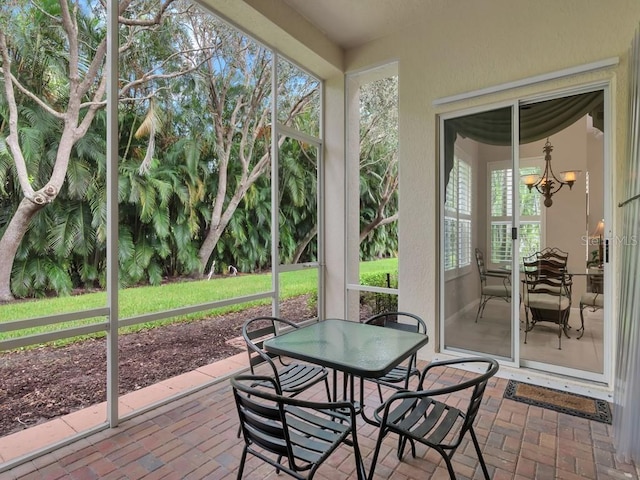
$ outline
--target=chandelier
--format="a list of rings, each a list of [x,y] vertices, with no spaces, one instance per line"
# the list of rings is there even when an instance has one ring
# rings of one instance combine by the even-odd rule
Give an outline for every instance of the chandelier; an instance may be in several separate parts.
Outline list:
[[[545,197],[544,205],[549,208],[553,203],[552,196],[560,190],[566,184],[571,189],[581,171],[579,170],[573,170],[560,172],[560,179],[554,174],[551,165],[551,152],[554,150],[548,138],[543,149],[545,156],[545,167],[542,175],[534,174],[523,175],[522,179],[524,183],[530,191],[534,188]]]

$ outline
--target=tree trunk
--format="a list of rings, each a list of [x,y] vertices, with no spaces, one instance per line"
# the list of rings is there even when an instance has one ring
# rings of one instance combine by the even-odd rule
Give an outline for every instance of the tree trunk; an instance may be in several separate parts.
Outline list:
[[[24,197],[17,209],[10,222],[4,234],[0,239],[0,252],[4,252],[2,256],[5,260],[0,263],[0,302],[6,302],[14,300],[11,290],[11,273],[13,266],[13,262],[19,246],[30,225],[31,220],[37,212],[43,208],[46,204],[36,204]]]
[[[298,263],[308,244],[315,238],[317,234],[318,226],[316,225],[305,237],[300,243],[296,249],[293,255],[292,263],[296,264]]]
[[[204,274],[209,260],[218,242],[229,223],[240,202],[246,193],[247,189],[245,183],[254,184],[255,178],[250,183],[243,181],[240,186],[227,205],[225,210],[218,211],[215,207],[212,210],[212,215],[209,229],[199,250],[200,268],[200,274]],[[218,201],[222,201],[220,198]]]

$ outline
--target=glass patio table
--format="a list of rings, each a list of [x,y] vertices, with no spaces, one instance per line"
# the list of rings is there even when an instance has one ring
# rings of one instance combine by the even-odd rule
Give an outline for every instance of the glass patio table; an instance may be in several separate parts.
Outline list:
[[[333,369],[333,389],[334,399],[337,398],[336,372],[340,371],[351,377],[351,400],[353,400],[353,377],[376,378],[383,376],[428,343],[429,339],[427,335],[338,319],[329,319],[296,329],[269,339],[264,342],[264,347],[267,352],[324,366]],[[361,381],[361,403],[363,392]]]

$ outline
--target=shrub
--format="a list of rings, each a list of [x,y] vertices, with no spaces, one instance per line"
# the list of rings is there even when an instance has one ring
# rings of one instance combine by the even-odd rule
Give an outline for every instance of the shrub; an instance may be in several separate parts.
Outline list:
[[[393,294],[386,294],[374,292],[362,292],[360,299],[361,306],[367,306],[371,311],[371,315],[386,311],[396,311],[398,306],[397,299],[397,295]],[[398,277],[397,272],[392,273],[382,272],[375,273],[365,274],[361,275],[360,280],[361,285],[372,286],[387,288],[398,288]]]

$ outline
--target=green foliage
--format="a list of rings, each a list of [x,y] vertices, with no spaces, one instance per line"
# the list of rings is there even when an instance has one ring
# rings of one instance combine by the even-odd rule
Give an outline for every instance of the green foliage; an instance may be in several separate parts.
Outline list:
[[[198,8],[166,10],[160,29],[121,25],[121,34],[134,48],[123,48],[120,63],[122,81],[136,78],[144,72],[163,72],[146,83],[133,84],[118,107],[118,157],[119,261],[121,286],[162,283],[167,277],[178,277],[201,271],[199,251],[205,237],[218,221],[224,228],[208,263],[216,262],[216,273],[225,273],[230,264],[243,273],[267,271],[272,265],[272,182],[269,162],[255,177],[245,196],[237,202],[232,194],[245,183],[245,170],[270,155],[271,137],[269,116],[272,52]],[[55,200],[35,215],[13,261],[11,284],[14,296],[24,298],[68,294],[76,287],[95,288],[105,285],[107,228],[106,187],[106,113],[101,110],[71,149],[64,183]],[[0,8],[15,75],[22,85],[52,108],[64,113],[72,93],[69,88],[69,47],[67,34],[59,21],[60,3],[56,0],[40,0],[36,3],[22,2],[12,9]],[[291,263],[318,260],[318,157],[315,147],[287,138],[280,147],[278,215],[280,262]],[[64,121],[17,89],[19,138],[31,184],[38,190],[49,182],[59,157]],[[278,121],[312,135],[320,135],[320,82],[285,60],[279,59],[278,98]],[[397,150],[394,135],[387,135],[383,145],[373,142],[367,150],[362,199],[363,224],[373,220],[385,179],[396,174],[391,148]],[[0,91],[0,236],[4,233],[23,196],[11,154],[7,147],[8,104],[3,87]],[[87,73],[105,33],[103,4],[96,3],[89,9],[79,8],[73,12],[78,26],[80,75]],[[396,222],[374,229],[362,244],[362,258],[388,257],[397,251]],[[386,131],[393,118],[377,123],[374,109],[383,108],[398,84],[385,84],[367,96],[365,117],[378,133]],[[157,131],[145,136],[136,134],[151,109],[151,97],[159,119]],[[148,1],[134,0],[123,15],[133,19],[148,12]],[[221,206],[223,214],[235,200],[238,208],[226,219],[212,214]],[[186,75],[170,76],[188,63],[200,66]],[[88,92],[79,119],[85,118],[92,99]],[[151,149],[151,134],[155,143],[147,170],[140,169]],[[194,50],[196,39],[216,48]],[[391,214],[398,204],[394,193],[387,212]],[[217,204],[217,192],[224,192],[222,205]],[[204,61],[209,52],[216,52],[212,60]]]
[[[393,311],[397,310],[397,295],[372,292],[362,292],[360,300],[362,304],[370,307],[372,314],[375,314],[386,311]],[[398,277],[397,272],[392,273],[388,272],[374,272],[372,273],[365,273],[360,275],[360,282],[362,285],[388,288],[398,288]]]
[[[170,310],[189,305],[195,305],[234,298],[250,294],[271,291],[271,274],[248,275],[230,276],[209,280],[176,282],[154,286],[135,287],[124,289],[119,292],[119,314],[121,319],[164,310]],[[16,320],[102,307],[106,305],[106,294],[101,292],[12,303],[0,304],[0,321]],[[285,299],[311,293],[317,291],[317,270],[306,269],[301,271],[283,273],[280,278],[280,298]],[[133,331],[176,322],[193,321],[233,311],[239,311],[250,306],[270,303],[269,298],[248,303],[227,306],[208,311],[127,327],[123,332]],[[31,328],[16,332],[0,333],[0,340],[104,321],[104,319],[87,319],[81,321]],[[55,272],[48,270],[46,274],[40,275],[41,281],[46,281],[47,276]],[[40,269],[45,271],[46,261],[41,262]],[[60,342],[70,342],[70,338]]]
[[[367,260],[395,256],[398,250],[397,233],[398,223],[395,218],[398,211],[398,140],[397,136],[398,124],[398,78],[393,76],[363,85],[360,92],[360,232],[367,232],[360,244],[360,260]]]
[[[590,259],[587,261],[586,266],[589,267],[600,265],[599,252],[598,248],[597,250],[592,250],[590,253]]]
[[[67,295],[71,293],[72,287],[72,281],[65,264],[61,264],[48,258],[30,256],[26,259],[15,260],[14,273],[12,277],[12,290],[18,295],[24,295],[29,294],[39,297],[44,297],[47,291],[58,291],[62,295]]]

